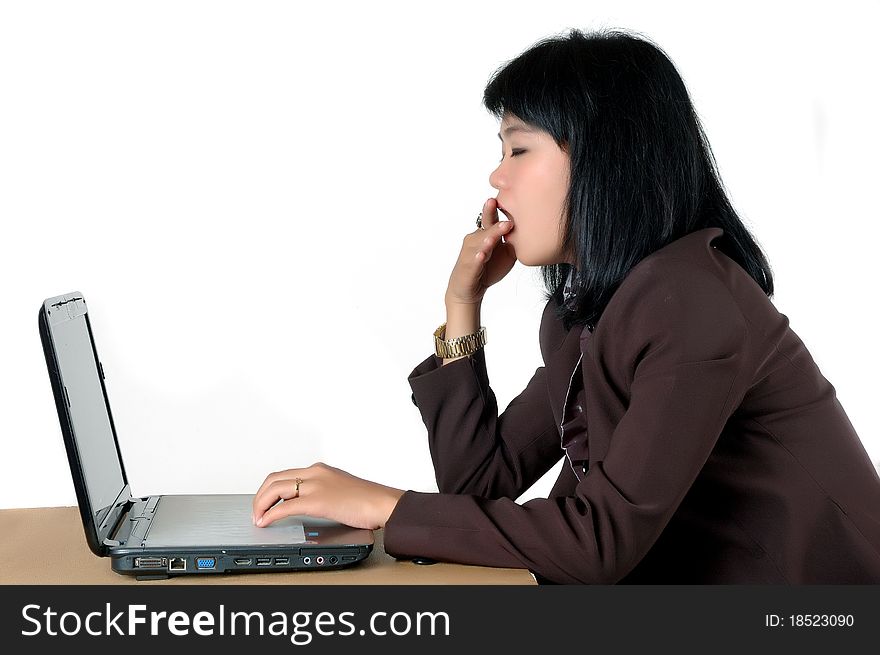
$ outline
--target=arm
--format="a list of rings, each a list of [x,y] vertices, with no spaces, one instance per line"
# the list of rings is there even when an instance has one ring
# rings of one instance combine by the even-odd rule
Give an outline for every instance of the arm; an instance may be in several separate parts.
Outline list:
[[[463,357],[441,367],[439,357],[432,355],[415,368],[409,377],[414,403],[418,406],[428,432],[429,446],[440,492],[450,494],[472,494],[487,498],[518,497],[558,461],[562,454],[559,435],[550,406],[544,367],[539,367],[523,392],[513,399],[500,417],[495,396],[489,385],[484,349],[468,357]]]
[[[538,370],[527,388],[500,418],[494,395],[489,387],[484,351],[480,350],[471,356],[440,359],[433,355],[420,364],[408,378],[413,389],[412,400],[420,409],[429,434],[429,442],[439,490],[448,493],[472,493],[487,497],[518,496],[560,458],[561,452],[542,368]],[[512,221],[499,222],[495,199],[489,199],[484,205],[483,226],[464,237],[461,251],[451,274],[445,297],[447,312],[446,339],[474,333],[479,328],[481,304],[486,290],[506,276],[516,261],[515,252],[501,237],[513,227]]]
[[[648,267],[606,321],[607,334],[618,341],[608,341],[607,363],[632,372],[628,409],[614,429],[606,459],[595,463],[570,497],[532,500],[520,506],[509,499],[489,499],[471,495],[426,494],[407,491],[400,499],[385,527],[385,551],[396,556],[423,556],[471,564],[527,568],[553,581],[607,584],[620,580],[641,560],[659,536],[709,456],[720,433],[750,383],[753,364],[746,355],[748,333],[745,320],[724,286],[709,272],[683,267],[659,274]]]

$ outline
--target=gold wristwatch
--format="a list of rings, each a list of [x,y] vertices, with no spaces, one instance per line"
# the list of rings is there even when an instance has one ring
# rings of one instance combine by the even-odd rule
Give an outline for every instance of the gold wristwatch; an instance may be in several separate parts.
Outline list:
[[[444,358],[450,358],[468,355],[472,354],[481,348],[486,344],[486,327],[481,327],[477,332],[448,340],[444,340],[445,335],[446,321],[434,331],[435,351],[437,357]]]

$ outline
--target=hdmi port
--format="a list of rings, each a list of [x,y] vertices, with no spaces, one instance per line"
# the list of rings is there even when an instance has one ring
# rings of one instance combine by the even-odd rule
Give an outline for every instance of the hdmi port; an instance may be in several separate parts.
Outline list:
[[[235,558],[234,560],[234,564],[239,566],[250,565],[252,562],[252,560],[248,558]]]
[[[266,557],[259,557],[255,559],[258,566],[264,566],[271,565],[272,563],[272,558]]]

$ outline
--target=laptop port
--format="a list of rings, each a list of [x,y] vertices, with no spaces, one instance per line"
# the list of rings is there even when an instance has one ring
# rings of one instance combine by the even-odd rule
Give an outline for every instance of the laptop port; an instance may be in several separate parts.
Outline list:
[[[235,558],[234,561],[235,565],[240,566],[244,566],[251,565],[253,561],[249,558]]]
[[[307,565],[311,564],[311,557],[307,556],[303,558],[303,563]]]
[[[330,556],[329,561],[330,564],[336,564],[338,561],[337,557],[335,556]]]
[[[316,563],[319,565],[323,565],[325,560],[326,559],[322,556],[317,556],[316,559]]]
[[[139,557],[134,559],[134,568],[163,568],[167,565],[167,561],[165,558],[157,557]]]
[[[268,557],[258,557],[257,559],[256,557],[256,562],[257,566],[264,566],[271,565],[272,563],[272,558]]]
[[[289,558],[285,557],[281,558],[274,558],[274,564],[277,565],[288,565],[289,563]]]
[[[181,570],[186,570],[186,558],[170,558],[168,567],[170,571]]]
[[[201,570],[210,569],[214,569],[216,565],[216,559],[212,557],[201,557],[196,559],[197,569]]]

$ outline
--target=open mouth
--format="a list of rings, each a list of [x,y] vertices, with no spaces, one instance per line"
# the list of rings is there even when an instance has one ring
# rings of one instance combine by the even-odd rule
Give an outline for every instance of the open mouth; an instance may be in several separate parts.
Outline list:
[[[502,243],[508,243],[510,238],[515,231],[516,227],[509,214],[504,210],[499,207],[498,210],[501,213],[507,218],[507,221],[511,223],[511,226],[506,234],[502,235],[501,239]]]

